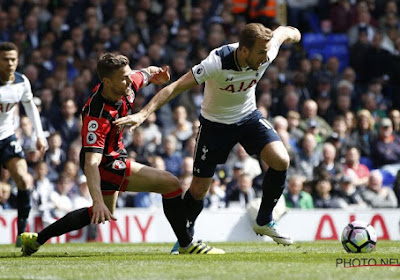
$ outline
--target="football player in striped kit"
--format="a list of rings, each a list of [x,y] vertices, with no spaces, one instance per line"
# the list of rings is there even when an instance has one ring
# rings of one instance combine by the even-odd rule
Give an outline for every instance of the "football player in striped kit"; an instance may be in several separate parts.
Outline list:
[[[101,83],[97,85],[82,110],[82,148],[80,156],[80,164],[87,178],[87,183],[93,202],[93,206],[79,209],[71,212],[38,233],[22,233],[22,251],[25,256],[33,254],[49,239],[83,227],[90,224],[105,223],[103,222],[117,219],[113,216],[119,192],[154,192],[162,194],[164,212],[182,247],[181,253],[194,254],[224,254],[223,250],[211,247],[201,242],[192,242],[192,237],[186,227],[185,209],[181,195],[182,189],[178,179],[168,172],[144,165],[129,159],[122,140],[123,126],[116,125],[115,121],[132,113],[132,108],[137,91],[151,82],[159,85],[168,82],[170,78],[167,67],[163,68],[152,66],[133,72],[126,56],[107,53],[101,56],[97,64],[97,70]]]

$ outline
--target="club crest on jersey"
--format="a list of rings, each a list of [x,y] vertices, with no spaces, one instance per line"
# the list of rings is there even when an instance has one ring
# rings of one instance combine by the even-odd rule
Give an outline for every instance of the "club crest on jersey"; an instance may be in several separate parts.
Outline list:
[[[89,120],[88,127],[88,131],[92,131],[92,132],[97,130],[99,126],[97,122],[98,121],[92,120],[90,122]]]
[[[97,141],[97,137],[95,133],[93,132],[89,132],[86,137],[86,140],[88,144],[93,144]]]
[[[203,65],[199,65],[197,68],[196,70],[195,68],[194,75],[199,78],[203,76],[204,76],[205,72],[204,66]]]
[[[135,94],[132,90],[132,92],[128,97],[127,95],[127,99],[129,103],[133,103],[135,98]]]
[[[115,170],[122,170],[126,168],[126,164],[123,161],[117,160],[112,163],[112,168]]]

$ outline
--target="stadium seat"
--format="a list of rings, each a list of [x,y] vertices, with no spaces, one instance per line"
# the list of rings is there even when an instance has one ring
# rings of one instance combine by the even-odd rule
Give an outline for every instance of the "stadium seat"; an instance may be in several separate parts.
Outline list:
[[[302,41],[304,49],[307,51],[314,48],[321,48],[321,49],[325,47],[328,41],[327,42],[327,38],[324,34],[320,33],[305,33],[302,37]]]
[[[360,163],[366,165],[370,171],[371,170],[374,169],[374,164],[372,160],[370,159],[372,158],[366,157],[360,157]]]
[[[383,179],[383,186],[387,186],[388,187],[393,188],[394,182],[396,178],[389,172],[385,170],[381,169],[378,170],[381,172]]]
[[[308,22],[310,27],[314,33],[318,33],[321,32],[321,25],[319,15],[313,12],[309,12],[307,15]]]
[[[347,46],[340,44],[327,44],[324,49],[322,53],[325,59],[326,60],[330,59],[329,58],[334,56],[338,58],[340,62],[340,67],[339,71],[341,71],[348,65],[349,57],[349,50]]]
[[[349,42],[347,34],[344,34],[340,33],[338,34],[330,34],[328,38],[329,45],[330,44],[341,45],[348,46],[349,44]]]

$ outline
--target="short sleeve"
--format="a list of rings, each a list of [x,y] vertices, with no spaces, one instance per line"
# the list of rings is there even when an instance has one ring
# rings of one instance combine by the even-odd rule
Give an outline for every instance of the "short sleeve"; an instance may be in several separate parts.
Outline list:
[[[271,63],[277,56],[279,51],[280,45],[279,41],[275,38],[273,36],[271,40],[270,49],[268,50],[268,54],[269,62]]]
[[[23,84],[24,90],[21,98],[21,102],[29,102],[33,99],[33,95],[30,82],[26,76],[24,74],[23,76],[23,80],[24,80]]]
[[[135,91],[136,92],[142,87],[145,79],[143,73],[140,71],[133,70],[130,75],[130,78]]]
[[[111,124],[107,119],[102,118],[98,118],[90,116],[84,116],[83,118],[82,133],[81,131],[82,136],[82,140],[83,148],[85,152],[93,152],[102,153],[105,146],[105,141],[110,130]]]
[[[221,68],[221,60],[216,56],[215,50],[210,53],[208,57],[204,59],[201,63],[196,65],[192,67],[192,72],[195,79],[198,84],[200,84],[212,77],[214,77]]]

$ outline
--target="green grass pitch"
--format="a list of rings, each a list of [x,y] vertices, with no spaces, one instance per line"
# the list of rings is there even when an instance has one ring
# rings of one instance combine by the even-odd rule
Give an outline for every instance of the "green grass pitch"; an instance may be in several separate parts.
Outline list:
[[[379,264],[382,259],[400,263],[400,241],[379,241],[374,252],[367,254],[346,254],[339,241],[332,242],[300,242],[288,247],[279,246],[274,243],[265,242],[233,243],[213,243],[209,245],[226,249],[227,255],[181,255],[173,256],[168,254],[172,244],[105,244],[99,243],[77,244],[46,244],[34,255],[30,257],[21,257],[19,250],[10,245],[0,245],[0,279],[125,279],[155,279],[159,280],[170,279],[221,279],[225,280],[236,279],[291,279],[303,279],[307,280],[320,279],[344,279],[348,280],[367,279],[381,280],[400,279],[400,266],[360,267],[345,268],[336,265],[338,259],[375,259]]]

